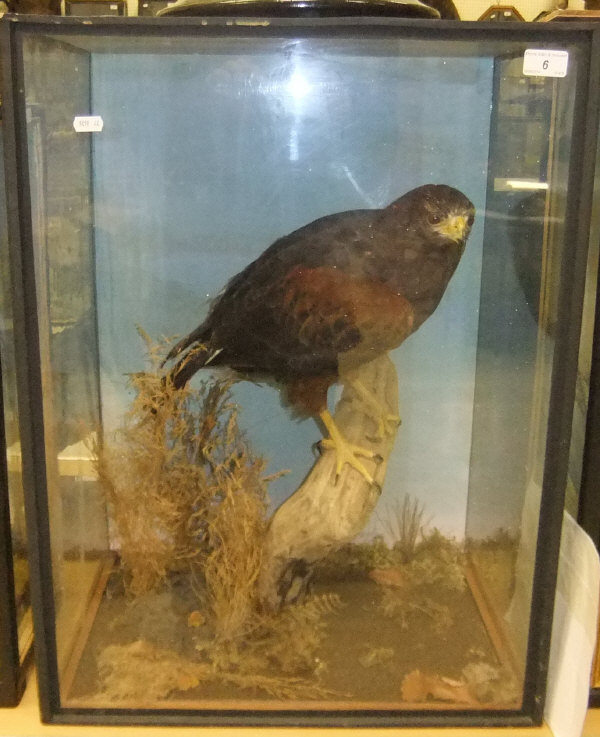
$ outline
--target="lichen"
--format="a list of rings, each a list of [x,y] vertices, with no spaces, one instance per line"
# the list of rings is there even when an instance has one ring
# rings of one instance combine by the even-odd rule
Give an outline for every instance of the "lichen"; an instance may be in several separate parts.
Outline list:
[[[453,624],[453,616],[450,607],[432,596],[432,591],[463,592],[466,587],[464,572],[464,555],[462,545],[450,538],[446,537],[434,527],[427,535],[421,525],[418,540],[412,534],[410,542],[392,538],[387,542],[381,537],[375,537],[373,541],[347,545],[331,554],[317,565],[316,579],[321,580],[368,577],[381,587],[379,607],[384,616],[397,619],[399,626],[404,630],[426,618],[430,621],[435,632],[443,633]],[[424,513],[424,507],[410,502],[401,506],[408,516],[421,519]],[[414,533],[416,522],[410,526]]]

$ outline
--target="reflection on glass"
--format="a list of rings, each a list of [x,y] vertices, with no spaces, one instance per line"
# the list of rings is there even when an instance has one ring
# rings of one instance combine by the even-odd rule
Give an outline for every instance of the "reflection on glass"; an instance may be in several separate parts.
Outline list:
[[[140,36],[129,49],[116,39],[25,33],[23,49],[29,167],[60,696],[63,707],[261,710],[518,711],[522,706],[554,343],[574,94],[579,55],[572,47],[567,80],[522,77],[523,44],[508,41],[482,54],[478,46],[373,36],[289,39],[205,36],[174,46],[169,38]],[[100,115],[102,131],[76,131],[73,119]]]
[[[480,317],[479,374],[474,397],[480,411],[475,415],[471,484],[467,520],[467,534],[472,572],[481,585],[481,595],[492,601],[500,637],[506,640],[507,652],[520,673],[524,676],[534,566],[545,453],[545,442],[556,324],[558,319],[556,282],[560,269],[568,161],[569,115],[574,100],[551,79],[522,77],[518,58],[497,63],[496,84],[498,104],[495,113],[495,134],[490,149],[491,172],[485,249]]]
[[[46,438],[46,466],[52,554],[52,572],[56,600],[59,665],[64,668],[98,574],[98,550],[106,549],[106,526],[104,505],[90,466],[91,446],[99,421],[99,412],[96,361],[97,351],[93,310],[94,285],[92,275],[93,250],[90,217],[90,198],[89,141],[57,125],[56,116],[80,113],[85,100],[85,84],[81,78],[85,60],[77,70],[65,68],[52,56],[34,85],[36,102],[29,107],[28,140],[32,230],[35,253],[35,273],[40,307],[38,319],[40,338],[44,423]],[[68,81],[62,95],[56,93],[55,84],[47,88],[44,84],[49,73]],[[43,47],[37,45],[33,53],[40,54]]]
[[[0,348],[4,425],[7,459],[8,496],[13,557],[12,564],[20,659],[23,660],[32,642],[32,628],[29,591],[29,575],[27,555],[24,498],[21,470],[21,455],[17,401],[15,352],[13,326],[13,314],[10,293],[10,275],[9,270],[6,201],[2,148],[3,144],[2,128],[0,123]]]

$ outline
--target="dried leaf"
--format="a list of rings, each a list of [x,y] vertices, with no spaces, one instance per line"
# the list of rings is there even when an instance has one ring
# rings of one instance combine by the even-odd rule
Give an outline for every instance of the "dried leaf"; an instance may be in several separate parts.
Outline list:
[[[416,669],[405,676],[402,682],[401,691],[403,700],[407,702],[420,702],[426,700],[428,694],[423,675],[418,669]]]
[[[189,627],[199,627],[205,624],[206,620],[205,616],[198,610],[193,610],[188,616],[187,623]]]
[[[416,669],[405,676],[403,680],[401,690],[403,700],[409,702],[420,702],[428,699],[475,706],[480,705],[477,699],[472,696],[465,682],[455,680],[435,674],[425,674]]]
[[[429,676],[427,684],[429,692],[432,698],[436,700],[467,704],[471,706],[478,705],[478,701],[472,697],[465,682],[455,681],[438,676]]]
[[[200,682],[198,678],[188,673],[182,673],[177,679],[177,690],[182,691],[186,691],[194,688],[198,686]]]

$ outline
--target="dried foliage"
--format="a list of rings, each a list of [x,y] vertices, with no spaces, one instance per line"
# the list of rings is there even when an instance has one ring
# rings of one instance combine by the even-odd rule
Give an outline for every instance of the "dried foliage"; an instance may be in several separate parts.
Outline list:
[[[261,489],[262,464],[249,464],[243,458],[232,460],[233,467],[229,469],[219,468],[215,474],[215,481],[220,484],[221,496],[218,512],[208,521],[207,533],[208,553],[203,570],[210,604],[216,627],[216,637],[227,639],[245,634],[247,627],[259,605],[257,583],[263,559],[263,542],[265,537],[266,521],[264,498],[262,494],[246,493],[245,489]]]
[[[483,660],[469,661],[462,671],[462,678],[468,685],[470,691],[479,702],[487,704],[513,706],[518,703],[521,695],[520,686],[515,677],[507,668],[500,666],[495,666]]]
[[[446,540],[435,527],[431,532],[425,532],[431,520],[426,517],[424,505],[407,493],[401,501],[389,504],[385,516],[378,515],[380,526],[385,530],[385,535],[378,535],[368,542],[347,544],[331,554],[317,565],[321,576],[327,579],[340,580],[370,575],[373,569],[385,569],[402,567],[417,559],[425,557],[428,551],[436,555],[444,546]],[[451,544],[452,549],[456,549],[455,545]]]
[[[192,609],[181,614],[181,625],[187,629],[186,645],[173,652],[145,636],[127,644],[110,644],[99,654],[100,698],[156,700],[212,682],[261,691],[275,698],[319,698],[328,694],[318,683],[319,662],[315,654],[324,636],[327,616],[337,610],[340,602],[333,596],[312,597],[276,612],[263,612],[256,582],[261,571],[266,525],[266,487],[269,479],[263,477],[265,461],[252,455],[239,430],[235,405],[231,402],[228,382],[213,380],[198,387],[175,390],[158,361],[168,351],[164,345],[156,345],[140,331],[147,344],[152,370],[129,377],[135,397],[123,424],[113,441],[96,448],[98,474],[107,495],[128,593],[138,602],[147,601],[149,608],[175,574],[188,576],[195,590]]]
[[[265,483],[262,478],[265,462],[251,454],[238,428],[236,410],[230,399],[228,382],[216,380],[199,388],[174,389],[159,367],[159,357],[165,354],[165,345],[155,345],[142,333],[146,341],[152,370],[130,376],[130,383],[135,395],[132,405],[113,441],[106,441],[96,449],[98,475],[109,501],[111,516],[130,593],[139,596],[164,582],[169,572],[188,567],[196,574],[209,563],[211,592],[218,609],[220,598],[233,598],[234,607],[248,595],[248,578],[253,579],[259,566],[265,519]],[[233,591],[239,582],[246,592]]]
[[[125,645],[110,645],[103,649],[98,658],[98,666],[102,687],[95,699],[102,701],[107,700],[112,702],[132,700],[147,703],[166,698],[176,691],[185,691],[196,686],[210,677],[210,669],[207,665],[190,661],[170,651],[158,647],[144,640],[138,640]]]
[[[277,614],[261,615],[255,612],[245,624],[253,623],[254,629],[244,635],[229,639],[215,637],[210,627],[201,623],[194,638],[196,651],[182,653],[160,646],[146,639],[139,639],[129,643],[108,645],[98,655],[100,687],[95,697],[97,701],[150,703],[193,690],[205,684],[217,684],[249,690],[280,700],[328,698],[334,694],[319,684],[321,664],[316,655],[326,629],[326,615],[335,613],[341,604],[335,596],[321,596],[308,599],[302,603],[288,607]]]
[[[209,638],[199,640],[196,647],[203,661],[210,663],[215,679],[247,688],[258,688],[274,698],[321,698],[332,694],[319,685],[318,678],[321,664],[316,655],[326,633],[327,615],[335,614],[341,605],[338,597],[332,595],[312,596],[302,602],[287,607],[276,613],[256,613],[251,620],[255,627],[245,637],[226,640]]]
[[[328,695],[327,691],[303,678],[284,676],[248,669],[220,669],[207,662],[193,661],[166,649],[160,648],[145,640],[139,640],[126,645],[110,645],[103,650],[99,657],[99,671],[102,687],[96,695],[96,701],[151,703],[165,699],[176,693],[184,693],[207,683],[220,683],[246,689],[259,690],[276,699],[286,700],[296,698],[322,698]]]
[[[431,520],[425,518],[425,506],[417,499],[413,499],[410,494],[405,494],[402,500],[389,504],[385,518],[379,517],[381,523],[392,542],[393,550],[399,554],[402,563],[408,563],[413,560],[418,551],[419,542],[424,539],[425,529]]]
[[[365,668],[371,668],[380,665],[389,661],[394,657],[395,653],[394,648],[382,647],[372,647],[368,646],[366,652],[358,658],[360,665]]]
[[[384,616],[396,619],[399,623],[401,628],[407,630],[412,623],[422,623],[424,617],[431,621],[434,631],[439,634],[444,634],[452,625],[454,621],[449,607],[436,601],[432,597],[422,594],[414,600],[410,598],[413,594],[399,594],[398,591],[386,588],[382,593],[381,608]]]
[[[400,689],[403,701],[415,703],[431,700],[463,704],[472,708],[476,708],[492,704],[498,707],[503,706],[507,708],[514,707],[518,701],[519,691],[514,679],[506,670],[491,665],[483,661],[471,661],[464,667],[459,680],[433,673],[426,673],[416,669],[405,675]]]
[[[381,605],[384,616],[397,618],[402,628],[407,629],[412,622],[419,622],[424,616],[430,620],[436,632],[443,633],[452,625],[453,619],[450,607],[431,596],[431,591],[462,591],[467,587],[464,575],[464,557],[461,546],[434,530],[430,535],[424,538],[415,557],[408,563],[398,567],[404,577],[404,584],[400,586],[387,580],[383,582]],[[383,570],[389,572],[397,569],[389,568]],[[371,571],[371,578],[377,579]]]
[[[384,616],[397,619],[401,628],[407,629],[413,624],[417,625],[422,622],[424,617],[429,620],[435,632],[444,633],[453,623],[450,607],[440,601],[436,592],[464,591],[466,587],[464,572],[464,553],[461,545],[442,535],[435,527],[429,534],[425,534],[421,531],[410,557],[410,561],[406,563],[406,548],[393,539],[389,546],[381,536],[369,542],[348,545],[333,553],[318,565],[316,578],[323,580],[368,577],[381,587],[379,606]],[[410,503],[407,508],[418,510],[418,517],[422,519],[423,509]]]
[[[403,680],[401,690],[403,700],[407,702],[422,702],[430,698],[434,700],[462,704],[475,708],[480,705],[470,692],[467,684],[463,681],[452,679],[435,674],[423,673],[417,669],[406,675]]]

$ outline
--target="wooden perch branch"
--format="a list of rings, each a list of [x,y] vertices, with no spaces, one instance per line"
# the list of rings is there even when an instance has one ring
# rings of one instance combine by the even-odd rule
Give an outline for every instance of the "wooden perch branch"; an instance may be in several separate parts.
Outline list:
[[[380,457],[376,460],[360,459],[376,481],[371,485],[358,471],[345,464],[336,483],[336,456],[334,451],[328,450],[317,460],[303,483],[274,513],[268,527],[262,576],[259,584],[263,602],[272,609],[286,600],[283,582],[287,578],[289,583],[294,574],[289,572],[294,566],[304,568],[355,537],[365,526],[379,498],[397,429],[388,430],[380,440],[374,439],[378,428],[373,416],[350,382],[346,381],[343,393],[335,412],[334,419],[340,431],[348,441],[372,450]],[[391,415],[398,415],[398,384],[396,370],[388,356],[384,355],[365,365],[351,375],[347,374],[345,379],[358,379]]]

